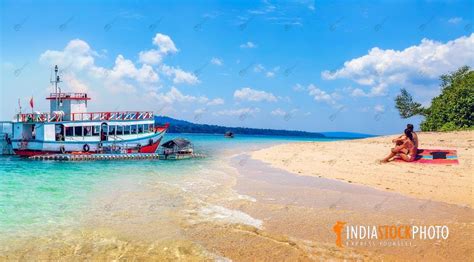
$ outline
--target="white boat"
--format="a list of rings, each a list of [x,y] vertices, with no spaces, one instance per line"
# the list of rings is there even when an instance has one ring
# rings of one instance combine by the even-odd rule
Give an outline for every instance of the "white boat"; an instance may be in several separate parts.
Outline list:
[[[16,115],[13,123],[11,143],[15,154],[22,156],[31,156],[43,154],[74,153],[85,153],[89,154],[98,153],[155,153],[169,125],[155,126],[153,112],[138,112],[134,111],[116,112],[87,112],[87,104],[91,98],[85,93],[62,93],[58,86],[60,79],[58,75],[58,67],[55,66],[55,92],[50,94],[46,99],[50,101],[50,112],[44,113],[37,112],[31,113],[20,113]]]

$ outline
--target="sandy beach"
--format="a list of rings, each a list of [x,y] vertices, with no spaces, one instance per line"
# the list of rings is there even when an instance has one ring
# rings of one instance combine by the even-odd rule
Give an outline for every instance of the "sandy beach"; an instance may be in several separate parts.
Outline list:
[[[253,152],[251,157],[268,163],[272,166],[300,175],[322,177],[339,180],[351,183],[359,184],[418,198],[472,207],[474,203],[473,190],[473,163],[474,131],[440,133],[422,132],[418,133],[420,143],[419,147],[425,149],[453,149],[457,150],[459,165],[426,164],[394,162],[383,164],[378,162],[389,153],[392,146],[391,140],[399,135],[384,136],[373,138],[347,141],[325,142],[302,142],[279,145]]]

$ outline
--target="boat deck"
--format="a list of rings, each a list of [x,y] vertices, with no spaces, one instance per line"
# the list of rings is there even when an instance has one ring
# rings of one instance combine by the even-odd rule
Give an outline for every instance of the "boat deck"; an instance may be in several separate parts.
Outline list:
[[[146,159],[169,160],[180,160],[194,158],[204,158],[206,155],[197,153],[187,154],[173,154],[167,155],[156,153],[132,153],[130,154],[54,154],[40,155],[29,157],[29,159],[34,160],[42,160],[65,161],[82,161],[105,160],[139,160]]]

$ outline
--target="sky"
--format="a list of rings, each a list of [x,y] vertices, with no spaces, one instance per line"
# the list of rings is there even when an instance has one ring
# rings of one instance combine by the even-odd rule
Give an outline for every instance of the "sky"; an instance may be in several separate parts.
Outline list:
[[[11,120],[19,110],[19,100],[23,111],[32,111],[27,102],[34,97],[34,111],[49,111],[49,105],[45,97],[53,90],[50,82],[51,70],[57,63],[63,83],[59,84],[63,92],[87,92],[92,99],[89,103],[89,111],[130,111],[145,110],[191,122],[235,126],[313,131],[343,131],[376,134],[390,134],[402,132],[407,123],[414,123],[417,129],[422,117],[401,119],[394,105],[394,97],[405,87],[422,105],[429,106],[431,99],[440,94],[439,75],[451,72],[464,65],[474,66],[473,1],[244,1],[4,1],[0,3],[1,120]]]

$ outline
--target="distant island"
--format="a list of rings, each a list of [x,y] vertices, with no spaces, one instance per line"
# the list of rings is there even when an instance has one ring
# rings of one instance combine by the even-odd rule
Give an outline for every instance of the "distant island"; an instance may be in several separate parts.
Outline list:
[[[281,136],[303,137],[314,138],[360,138],[371,137],[372,135],[344,132],[330,132],[322,133],[291,130],[261,129],[256,128],[234,127],[229,127],[216,125],[200,124],[193,123],[164,116],[155,116],[155,124],[161,125],[167,123],[171,124],[168,130],[169,133],[192,133],[215,134],[223,134],[228,131],[230,131],[237,135],[241,134],[246,135],[258,135]]]

